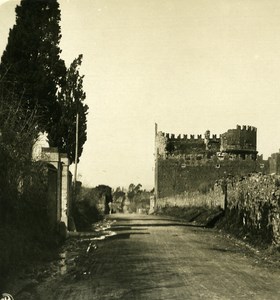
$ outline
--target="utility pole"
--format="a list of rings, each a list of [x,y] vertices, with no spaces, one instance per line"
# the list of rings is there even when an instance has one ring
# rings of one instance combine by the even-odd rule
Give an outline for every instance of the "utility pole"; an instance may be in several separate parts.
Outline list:
[[[154,190],[155,202],[157,201],[158,197],[158,153],[157,136],[158,126],[156,122],[155,125],[155,168],[154,177],[155,175],[154,182]]]

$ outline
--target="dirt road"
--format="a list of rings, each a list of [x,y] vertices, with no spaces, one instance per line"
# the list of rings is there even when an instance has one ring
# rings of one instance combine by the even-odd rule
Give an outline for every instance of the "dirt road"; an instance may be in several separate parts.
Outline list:
[[[34,299],[57,299],[61,300],[94,299],[205,299],[280,299],[280,269],[261,260],[258,254],[232,239],[228,238],[215,230],[189,226],[160,217],[140,215],[111,215],[106,231],[101,229],[98,237],[82,237],[69,240],[61,256],[57,274],[54,274],[38,285],[31,293]]]

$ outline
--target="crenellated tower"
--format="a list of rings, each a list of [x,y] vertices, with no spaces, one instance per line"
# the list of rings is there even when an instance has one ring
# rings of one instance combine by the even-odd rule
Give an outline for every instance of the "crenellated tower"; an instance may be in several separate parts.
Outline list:
[[[252,172],[261,172],[263,163],[257,156],[257,128],[250,126],[242,126],[237,125],[235,129],[230,129],[226,132],[220,135],[212,134],[207,130],[204,135],[200,134],[196,135],[181,134],[177,135],[160,131],[156,133],[156,150],[155,187],[156,195],[160,198],[167,196],[179,194],[188,191],[194,191],[206,186],[213,186],[215,181],[223,177],[225,173],[243,175]]]
[[[156,141],[159,157],[165,158],[172,157],[184,157],[191,156],[193,157],[198,156],[209,159],[214,156],[222,157],[226,156],[230,156],[230,158],[240,158],[244,159],[248,157],[255,160],[257,157],[256,143],[257,145],[257,129],[252,126],[242,126],[237,125],[235,129],[230,129],[225,133],[218,135],[215,134],[211,135],[208,129],[203,136],[200,134],[196,135],[192,134],[188,136],[187,134],[175,136],[175,134],[166,133],[159,131],[156,137]]]
[[[252,126],[242,126],[237,125],[235,129],[230,129],[225,133],[221,134],[221,144],[220,151],[227,154],[240,157],[244,159],[247,157],[249,157],[255,160],[257,157],[257,129]]]

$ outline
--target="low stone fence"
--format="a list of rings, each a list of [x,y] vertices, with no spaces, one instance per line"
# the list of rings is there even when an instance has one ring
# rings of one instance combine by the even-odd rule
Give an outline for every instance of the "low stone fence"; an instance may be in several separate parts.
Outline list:
[[[171,197],[161,198],[157,200],[156,205],[157,209],[164,211],[171,208],[182,209],[198,207],[202,207],[211,210],[219,207],[225,210],[225,217],[220,225],[224,229],[240,236],[251,238],[252,241],[255,240],[269,244],[280,245],[280,176],[274,175],[251,174],[246,176],[228,178],[223,180],[209,192],[205,194],[198,192],[186,193]]]
[[[279,245],[280,243],[280,180],[279,176],[257,174],[253,174],[244,177],[227,179],[227,209],[226,216],[231,220],[235,220],[235,226],[239,226],[242,227],[244,233],[246,232],[251,235],[260,237],[268,242]]]
[[[199,207],[214,208],[219,207],[224,208],[224,201],[225,195],[224,195],[220,186],[215,186],[214,189],[205,194],[204,194],[200,192],[191,192],[178,195],[171,197],[161,198],[157,200],[156,204],[157,208],[172,207],[172,206],[183,207]]]

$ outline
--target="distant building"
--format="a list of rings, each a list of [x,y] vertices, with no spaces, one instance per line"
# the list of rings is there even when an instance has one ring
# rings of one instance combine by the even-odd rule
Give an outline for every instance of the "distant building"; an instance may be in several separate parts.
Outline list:
[[[156,132],[156,165],[155,182],[156,194],[158,198],[179,194],[185,192],[199,190],[206,190],[214,185],[215,181],[221,179],[225,174],[238,175],[247,174],[253,172],[263,172],[265,163],[262,158],[258,156],[257,145],[257,128],[250,126],[242,126],[237,125],[235,129],[230,129],[226,132],[219,135],[211,135],[208,129],[204,135],[178,135],[177,137],[173,134],[160,132]]]

